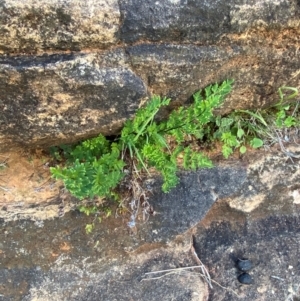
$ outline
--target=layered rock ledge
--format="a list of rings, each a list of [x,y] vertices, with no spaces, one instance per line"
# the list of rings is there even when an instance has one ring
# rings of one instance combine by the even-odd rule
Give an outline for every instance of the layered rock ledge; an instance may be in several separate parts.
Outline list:
[[[214,1],[210,3],[203,1],[119,1],[113,0],[89,1],[33,1],[5,0],[0,5],[0,125],[0,152],[17,147],[45,147],[75,141],[102,133],[109,135],[118,133],[125,119],[131,118],[138,107],[153,93],[171,97],[174,105],[185,103],[195,91],[212,83],[231,78],[235,80],[234,90],[219,113],[225,113],[235,108],[257,108],[278,100],[277,89],[283,85],[299,87],[299,38],[300,34],[299,11],[299,2],[283,0],[277,1]]]

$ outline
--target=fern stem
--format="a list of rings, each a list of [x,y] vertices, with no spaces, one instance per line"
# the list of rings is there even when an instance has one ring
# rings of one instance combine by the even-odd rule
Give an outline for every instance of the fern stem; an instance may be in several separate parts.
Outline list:
[[[152,121],[154,117],[157,113],[159,110],[160,109],[156,109],[154,113],[150,116],[142,126],[138,133],[136,135],[133,141],[136,142],[138,139],[144,132],[148,124]]]
[[[138,150],[135,146],[134,148],[134,152],[135,151],[137,157],[141,163],[148,174],[149,176],[150,174],[150,173],[147,168]]]

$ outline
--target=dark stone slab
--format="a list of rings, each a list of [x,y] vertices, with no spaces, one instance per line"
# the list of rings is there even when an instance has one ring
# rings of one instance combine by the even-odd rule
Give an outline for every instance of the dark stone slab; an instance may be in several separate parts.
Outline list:
[[[226,197],[235,194],[242,186],[246,179],[247,175],[245,168],[226,168],[217,167],[210,169],[204,169],[194,173],[180,174],[180,182],[176,188],[172,190],[167,194],[161,193],[159,184],[155,192],[149,201],[157,214],[153,217],[143,226],[138,226],[139,235],[143,240],[151,242],[166,242],[175,238],[175,236],[186,231],[200,222],[217,199]]]
[[[199,255],[202,261],[208,268],[211,272],[211,277],[228,290],[223,289],[216,285],[210,294],[210,300],[217,301],[247,300],[287,300],[288,296],[291,300],[297,300],[300,296],[300,277],[299,272],[300,266],[299,259],[300,221],[299,215],[283,215],[279,214],[268,216],[262,219],[247,219],[244,223],[233,221],[222,221],[222,216],[216,216],[216,221],[211,221],[210,225],[198,225],[195,240],[196,251]],[[239,283],[238,277],[241,273],[236,267],[237,260],[244,257],[250,259],[253,265],[252,269],[248,272],[254,282],[249,286],[245,286]]]
[[[202,44],[215,43],[221,39],[223,35],[230,33],[239,33],[259,24],[263,24],[268,26],[277,25],[283,25],[287,24],[288,20],[295,16],[295,8],[289,1],[281,1],[277,3],[266,1],[239,1],[233,0],[229,1],[225,0],[212,1],[198,0],[166,0],[162,1],[152,0],[138,1],[140,0],[120,0],[120,7],[122,19],[121,35],[121,39],[127,43],[142,40],[146,40],[158,42],[197,42]]]

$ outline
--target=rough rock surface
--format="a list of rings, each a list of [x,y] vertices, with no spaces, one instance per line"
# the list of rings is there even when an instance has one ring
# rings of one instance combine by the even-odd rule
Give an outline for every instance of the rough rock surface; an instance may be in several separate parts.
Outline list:
[[[256,160],[255,164],[250,164],[248,172],[248,178],[239,189],[239,196],[230,197],[226,200],[230,207],[234,209],[249,213],[256,210],[258,208],[261,213],[266,210],[262,204],[272,202],[274,206],[282,206],[280,211],[285,212],[284,205],[287,201],[294,204],[298,203],[299,178],[300,176],[299,165],[298,161],[294,162],[293,158],[286,157],[286,161],[281,158],[283,157],[274,154],[274,155],[268,158],[263,157]]]
[[[121,128],[121,122],[132,116],[138,107],[139,101],[147,95],[146,88],[140,78],[127,68],[117,68],[110,66],[99,68],[94,55],[84,55],[76,56],[70,55],[55,55],[40,57],[34,61],[27,57],[6,58],[3,62],[1,71],[5,93],[2,99],[3,115],[1,119],[1,125],[7,137],[24,147],[29,147],[38,140],[40,146],[60,143],[94,135],[100,132],[107,135],[115,133]]]
[[[4,53],[16,53],[25,52],[30,53],[48,50],[65,50],[102,49],[121,41],[127,43],[145,40],[156,42],[178,42],[207,44],[215,43],[224,37],[224,34],[244,32],[251,28],[262,25],[267,27],[290,26],[298,23],[299,3],[295,1],[280,0],[276,1],[264,0],[253,1],[219,0],[212,3],[204,1],[169,0],[163,1],[149,0],[141,2],[137,0],[126,1],[122,0],[88,0],[84,2],[74,0],[70,1],[48,0],[37,1],[31,0],[24,2],[17,0],[6,0],[1,3],[0,11],[1,17],[1,27],[0,50]]]
[[[132,116],[151,94],[155,93],[173,98],[172,107],[188,102],[195,91],[212,83],[231,78],[235,80],[234,90],[218,113],[223,114],[235,108],[258,108],[278,100],[277,90],[282,84],[299,88],[300,6],[299,0],[219,0],[215,1],[179,0],[39,0],[0,0],[0,167],[11,166],[10,171],[0,170],[0,301],[58,301],[62,300],[149,301],[165,300],[190,301],[229,301],[300,300],[299,246],[300,236],[300,185],[299,158],[288,158],[281,153],[268,153],[248,154],[232,161],[220,162],[212,169],[180,174],[180,185],[167,195],[160,192],[160,180],[154,181],[149,202],[156,214],[144,217],[142,207],[139,214],[133,218],[131,213],[103,219],[89,236],[85,232],[85,225],[95,219],[73,210],[76,204],[58,184],[52,185],[46,160],[23,156],[21,162],[11,162],[19,157],[1,153],[16,147],[41,148],[75,141],[102,133],[112,135],[118,133],[124,121]],[[239,283],[236,263],[239,258],[249,258],[254,266],[249,272],[254,283],[248,286]],[[190,267],[201,264],[200,259],[206,267],[212,279],[211,286],[203,276],[203,269]],[[19,172],[19,183],[9,177]],[[299,147],[292,151],[299,154]]]
[[[92,234],[86,235],[84,225],[93,218],[85,216],[76,211],[66,213],[63,218],[45,219],[35,217],[23,219],[20,211],[15,213],[15,218],[4,218],[10,214],[2,210],[0,250],[1,257],[0,268],[0,300],[125,300],[188,300],[199,301],[210,300],[215,301],[244,300],[296,300],[300,297],[299,250],[300,217],[296,191],[299,193],[299,158],[292,161],[282,154],[259,153],[254,156],[249,156],[240,162],[220,164],[215,168],[194,173],[181,175],[181,185],[168,195],[159,194],[155,187],[159,185],[159,181],[154,184],[153,196],[149,201],[158,214],[149,218],[147,223],[138,218],[135,232],[127,226],[128,219],[110,218],[97,225]],[[239,273],[236,267],[237,259],[246,257],[252,261],[254,267],[249,271],[255,282],[247,287],[239,283],[237,279]],[[199,259],[205,264],[212,278],[212,288],[202,279],[200,269],[177,270],[179,268],[199,265]],[[249,211],[249,199],[242,207],[242,196],[247,197],[247,190],[250,186],[254,205]],[[163,273],[145,274],[145,273],[177,268],[163,277]],[[260,195],[264,195],[262,203],[256,204],[254,191]],[[231,206],[235,199],[239,206]],[[280,167],[282,176],[278,176]]]
[[[150,199],[156,213],[140,230],[139,222],[137,225],[137,230],[144,242],[167,242],[175,238],[179,234],[184,232],[196,225],[205,215],[212,205],[218,198],[222,198],[234,195],[242,186],[247,176],[246,168],[241,167],[218,167],[199,171],[195,173],[190,173],[180,174],[180,182],[176,188],[172,190],[167,194],[162,194],[160,184],[156,186]]]
[[[120,4],[122,16],[121,39],[127,42],[135,42],[142,39],[153,41],[174,41],[191,43],[210,44],[215,43],[224,37],[224,34],[242,32],[257,25],[277,26],[290,24],[289,22],[298,21],[296,17],[297,3],[284,0],[276,1],[263,0],[253,1],[218,0],[213,2],[192,0],[191,1],[181,0],[170,0],[164,1],[148,0],[141,2],[138,0],[127,1],[121,0]]]
[[[99,1],[89,0],[83,2],[74,0],[73,1],[47,0],[36,1],[32,0],[26,1],[12,0],[1,1],[0,8],[1,21],[0,26],[1,33],[0,42],[0,51],[7,54],[24,52],[29,53],[33,53],[50,50],[69,50],[76,51],[86,48],[100,48],[107,47],[117,42],[119,27],[120,12],[117,0],[103,0]]]
[[[202,262],[207,266],[211,273],[211,277],[220,284],[227,289],[224,289],[214,284],[214,288],[211,292],[209,300],[215,301],[248,300],[262,301],[273,300],[296,300],[300,297],[299,250],[299,239],[300,227],[299,208],[291,206],[289,214],[285,214],[279,211],[263,216],[259,218],[252,216],[239,215],[240,222],[236,220],[236,212],[228,210],[224,205],[223,209],[227,214],[227,219],[221,216],[215,216],[215,220],[210,221],[204,220],[206,226],[198,225],[195,235],[195,249],[200,255]],[[254,266],[249,273],[253,279],[253,284],[249,286],[240,284],[236,278],[242,273],[236,268],[236,260],[243,257],[250,258]],[[271,202],[267,204],[270,208],[274,205]]]
[[[283,85],[299,87],[299,64],[300,11],[299,2],[286,0],[230,1],[221,0],[212,2],[202,1],[124,1],[109,0],[67,1],[33,1],[7,0],[0,3],[0,91],[0,152],[18,146],[43,147],[76,141],[100,133],[117,134],[124,120],[132,117],[137,108],[144,103],[146,97],[153,93],[171,97],[175,105],[187,102],[195,91],[212,83],[231,78],[235,80],[234,90],[219,113],[225,113],[235,108],[257,108],[278,100],[277,89]]]

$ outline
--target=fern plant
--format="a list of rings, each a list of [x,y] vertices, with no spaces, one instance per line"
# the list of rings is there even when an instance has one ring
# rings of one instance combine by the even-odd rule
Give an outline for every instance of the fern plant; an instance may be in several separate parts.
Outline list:
[[[282,151],[291,156],[292,154],[286,150],[278,135],[283,130],[285,141],[287,129],[293,132],[300,124],[299,100],[294,101],[298,94],[298,89],[290,87],[283,87],[278,90],[280,98],[279,102],[270,108],[255,110],[235,110],[226,116],[213,116],[213,110],[222,104],[226,96],[231,91],[233,80],[226,80],[221,85],[215,84],[193,94],[193,103],[187,107],[181,107],[171,112],[167,120],[158,123],[156,117],[161,107],[170,105],[170,99],[154,95],[146,106],[138,110],[134,118],[126,122],[119,137],[111,141],[102,135],[81,142],[75,146],[65,145],[52,148],[51,152],[56,160],[62,163],[50,169],[53,177],[62,180],[69,191],[80,200],[86,199],[78,209],[88,215],[96,215],[92,223],[86,225],[86,232],[90,233],[94,229],[96,219],[101,220],[101,216],[106,218],[112,213],[109,208],[101,206],[101,211],[94,197],[118,199],[117,187],[128,172],[133,176],[133,171],[141,176],[143,172],[149,173],[154,169],[160,173],[163,179],[162,190],[168,192],[177,185],[178,181],[177,173],[179,166],[188,170],[195,170],[202,167],[207,168],[212,167],[212,161],[202,153],[196,152],[187,141],[194,137],[194,141],[209,142],[220,141],[222,145],[222,153],[226,159],[238,148],[242,155],[246,152],[248,145],[256,149],[267,144],[271,145],[279,141]]]
[[[194,169],[202,167],[212,167],[212,162],[204,155],[195,153],[190,149],[183,146],[186,135],[192,135],[198,138],[202,136],[203,126],[210,121],[213,115],[213,109],[217,107],[223,102],[225,97],[231,90],[231,86],[233,81],[227,80],[220,85],[216,84],[208,87],[203,91],[199,91],[193,95],[194,101],[190,106],[186,108],[182,107],[172,112],[167,120],[159,123],[156,122],[154,118],[161,106],[165,106],[170,103],[170,99],[164,98],[162,99],[158,96],[154,96],[148,105],[144,108],[140,109],[136,116],[133,120],[126,123],[122,131],[120,141],[122,145],[122,149],[128,149],[131,157],[135,155],[143,168],[148,172],[148,166],[153,167],[161,173],[164,181],[161,189],[165,192],[169,192],[171,188],[175,187],[178,182],[178,177],[175,175],[178,169],[177,158],[182,152],[184,159],[184,168],[189,169]],[[175,143],[171,146],[168,142],[171,138],[175,138]]]
[[[66,167],[53,167],[50,169],[53,176],[57,179],[63,180],[66,188],[76,197],[80,199],[87,198],[92,198],[95,196],[106,197],[113,196],[113,190],[118,184],[124,176],[123,172],[124,162],[120,157],[120,152],[118,144],[114,143],[110,144],[103,135],[98,135],[100,136],[85,141],[76,146],[69,154],[69,160]]]
[[[185,137],[189,135],[200,139],[203,135],[205,127],[212,119],[214,109],[220,106],[231,89],[233,80],[226,80],[221,85],[215,84],[193,94],[194,102],[188,107],[182,107],[172,112],[167,120],[162,122],[157,122],[155,118],[160,108],[169,105],[171,99],[153,96],[147,105],[137,111],[135,118],[126,122],[119,138],[112,142],[108,141],[103,135],[81,142],[68,153],[65,167],[52,167],[51,172],[54,178],[63,180],[67,189],[76,197],[80,199],[91,198],[95,196],[106,197],[115,196],[115,189],[124,176],[123,169],[130,162],[134,163],[137,172],[145,171],[149,173],[149,168],[152,167],[161,173],[163,179],[162,190],[166,193],[178,183],[178,178],[176,174],[178,170],[178,158],[183,159],[183,168],[194,170],[201,167],[212,167],[212,163],[207,157],[200,153],[194,152],[191,148],[184,145]]]

